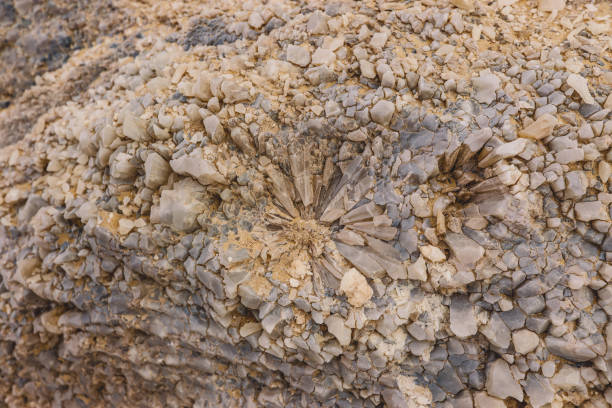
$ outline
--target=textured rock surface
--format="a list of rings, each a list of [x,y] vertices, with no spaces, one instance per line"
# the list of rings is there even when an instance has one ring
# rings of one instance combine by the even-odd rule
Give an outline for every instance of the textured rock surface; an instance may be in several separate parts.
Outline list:
[[[158,2],[40,3],[22,0],[0,3],[1,64],[0,161],[0,406],[287,407],[604,407],[612,403],[612,323],[612,237],[610,205],[612,201],[611,20],[609,2],[435,0],[403,2]]]

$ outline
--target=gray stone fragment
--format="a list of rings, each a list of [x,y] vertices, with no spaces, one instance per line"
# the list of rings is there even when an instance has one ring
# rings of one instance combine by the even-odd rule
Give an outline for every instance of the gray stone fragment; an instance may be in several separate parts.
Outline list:
[[[535,314],[543,311],[546,306],[545,300],[544,300],[543,296],[535,296],[531,297],[518,298],[518,304],[521,309],[527,314]]]
[[[329,332],[336,337],[341,346],[348,346],[351,341],[352,330],[346,326],[344,319],[343,319],[337,315],[331,315],[325,319],[325,323]]]
[[[448,232],[445,237],[445,240],[455,257],[464,265],[469,268],[474,268],[478,262],[484,255],[485,251],[483,247],[471,239],[462,234]]]
[[[149,152],[144,164],[145,172],[145,179],[144,181],[146,186],[152,189],[156,189],[161,185],[165,184],[171,171],[170,167],[164,158],[156,152]]]
[[[492,396],[504,399],[511,397],[519,401],[523,401],[523,392],[521,387],[518,382],[514,377],[507,362],[501,358],[488,365],[486,385],[487,392]]]
[[[487,337],[487,338],[494,346],[505,349],[509,347],[510,343],[511,335],[510,331],[501,318],[498,313],[493,313],[490,318],[488,323],[480,328],[480,332]]]
[[[565,174],[565,180],[566,184],[565,193],[565,198],[576,201],[582,198],[586,193],[588,183],[588,179],[583,171],[579,170],[575,170],[577,171],[572,171]]]
[[[261,304],[262,300],[258,294],[256,293],[254,289],[247,285],[243,284],[239,286],[238,291],[240,298],[241,303],[248,308],[256,310]]]
[[[516,330],[524,327],[526,318],[525,314],[518,308],[514,308],[508,311],[500,312],[500,316],[506,325],[512,330]]]
[[[454,395],[461,391],[464,387],[455,370],[450,364],[446,363],[443,368],[438,374],[436,380],[436,384],[449,393]]]
[[[392,388],[384,388],[381,394],[386,405],[390,408],[408,408],[409,406],[403,394],[399,390]]]
[[[526,383],[524,389],[529,399],[529,403],[535,408],[539,408],[552,402],[555,396],[555,392],[548,379],[538,374],[533,373],[529,373],[526,379]]]
[[[605,205],[599,201],[593,201],[589,202],[579,202],[575,204],[574,209],[575,215],[578,220],[587,222],[597,220],[607,220],[609,216],[608,213],[607,205]]]
[[[574,339],[570,340],[564,340],[566,339],[551,336],[547,336],[545,340],[546,345],[550,353],[570,361],[577,362],[583,362],[591,360],[597,357],[596,353],[586,346],[582,341]]]
[[[478,326],[475,315],[473,306],[465,295],[454,295],[451,300],[450,311],[450,329],[455,335],[461,338],[466,338],[476,334],[478,330]]]

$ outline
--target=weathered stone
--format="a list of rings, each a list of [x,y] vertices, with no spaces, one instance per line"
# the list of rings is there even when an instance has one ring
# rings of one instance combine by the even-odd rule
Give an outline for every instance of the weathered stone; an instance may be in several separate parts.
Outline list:
[[[514,347],[517,352],[521,354],[527,354],[536,349],[539,344],[539,338],[537,334],[526,329],[524,329],[512,333],[512,339]]]
[[[472,78],[472,85],[475,92],[474,97],[478,102],[488,104],[492,103],[496,98],[496,91],[500,86],[500,79],[495,75],[490,73],[486,73],[481,75],[478,77]]]
[[[588,83],[586,79],[580,75],[572,73],[568,77],[566,81],[568,85],[574,89],[581,97],[585,104],[594,104],[595,102],[589,91],[588,87]]]
[[[582,342],[574,339],[571,341],[560,338],[550,336],[546,336],[545,342],[548,349],[551,353],[570,361],[577,362],[582,362],[594,359],[597,355]]]
[[[159,206],[153,207],[151,211],[151,222],[156,223],[163,223],[171,226],[175,229],[181,231],[187,231],[193,229],[197,224],[196,217],[205,210],[205,205],[197,199],[199,194],[203,191],[202,186],[190,180],[186,180],[175,184],[171,190],[166,190],[162,191]]]
[[[287,50],[287,61],[292,63],[301,67],[305,67],[309,65],[311,61],[310,53],[305,47],[293,45],[288,45]]]
[[[478,330],[478,325],[476,319],[473,305],[469,303],[468,298],[463,295],[454,295],[452,298],[450,308],[450,329],[457,337],[466,338],[475,335]]]
[[[462,234],[448,232],[445,237],[445,240],[454,256],[464,265],[470,268],[474,268],[477,263],[485,254],[484,248],[473,240]]]
[[[165,159],[155,152],[149,152],[144,164],[145,172],[145,179],[144,181],[146,186],[153,189],[165,184],[171,171],[170,167]]]
[[[565,194],[565,198],[573,200],[578,200],[585,196],[588,180],[584,172],[582,171],[574,171],[566,173],[565,178],[566,183]]]
[[[529,373],[527,376],[526,383],[524,389],[529,399],[530,404],[535,408],[539,408],[552,402],[555,396],[555,392],[548,379],[536,373]]]
[[[532,138],[537,140],[545,138],[551,135],[557,123],[557,118],[549,114],[545,114],[540,116],[537,120],[530,125],[518,132],[520,137]]]
[[[395,106],[392,102],[385,100],[379,100],[370,111],[370,115],[374,121],[380,124],[385,125],[389,124],[392,116],[395,110]]]
[[[487,338],[491,343],[493,345],[500,348],[505,349],[509,347],[511,338],[511,334],[508,328],[500,317],[498,313],[493,313],[490,318],[487,324],[480,327],[480,332],[487,337]]]
[[[345,325],[345,321],[340,317],[336,315],[331,315],[325,319],[325,323],[329,332],[335,337],[342,346],[346,346],[350,344],[352,331]]]
[[[207,185],[215,183],[227,184],[226,179],[221,175],[213,164],[204,157],[204,151],[201,149],[195,149],[190,153],[170,161],[170,165],[173,171],[179,174],[193,177],[196,180],[203,185]]]
[[[500,358],[491,363],[488,364],[487,371],[487,375],[486,388],[489,395],[503,399],[511,397],[519,401],[523,401],[523,391],[520,385],[513,375],[507,362]]]
[[[420,248],[422,256],[432,262],[441,262],[446,260],[445,254],[437,247],[430,245],[426,245]]]
[[[125,136],[137,142],[146,139],[147,135],[146,130],[146,125],[145,121],[130,112],[126,112],[123,121],[122,131]]]
[[[598,201],[594,201],[590,202],[579,202],[575,204],[574,209],[575,215],[578,220],[587,222],[597,220],[607,220],[608,218],[607,206]]]
[[[350,268],[344,275],[340,283],[340,291],[346,294],[348,298],[348,302],[355,307],[360,307],[367,303],[372,296],[373,292],[372,288],[368,284],[364,276],[359,273],[355,268]]]
[[[127,181],[131,180],[136,176],[137,168],[135,163],[135,159],[130,155],[122,152],[118,152],[114,157],[111,163],[110,170],[110,175],[114,178],[121,180]]]

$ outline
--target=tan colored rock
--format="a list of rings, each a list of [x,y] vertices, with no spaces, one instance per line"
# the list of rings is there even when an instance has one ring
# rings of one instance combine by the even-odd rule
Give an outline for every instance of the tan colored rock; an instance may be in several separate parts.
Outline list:
[[[527,354],[535,350],[539,344],[539,338],[537,334],[527,329],[523,329],[513,332],[512,337],[513,344],[516,352],[523,354]]]
[[[156,152],[150,152],[145,161],[145,185],[151,189],[155,189],[164,184],[165,184],[171,171],[170,167],[165,159]]]
[[[130,112],[126,112],[124,117],[122,129],[124,135],[130,139],[136,141],[140,141],[146,139],[146,125],[145,121]]]
[[[227,184],[226,179],[220,174],[212,163],[204,157],[203,150],[199,148],[194,150],[190,153],[170,161],[170,165],[173,171],[179,174],[193,177],[196,180],[203,185],[207,185],[215,183]]]
[[[450,0],[450,3],[459,8],[468,11],[473,11],[474,9],[474,0]]]
[[[432,262],[442,262],[446,260],[446,256],[439,248],[432,245],[427,245],[420,248],[421,253],[424,257]]]
[[[205,71],[200,72],[195,81],[192,88],[192,92],[194,96],[204,101],[208,101],[212,96],[210,84],[210,74]]]
[[[593,201],[589,202],[580,202],[575,204],[574,210],[576,219],[580,221],[588,222],[596,220],[608,220],[608,215],[607,206],[599,201]]]
[[[360,307],[367,303],[370,299],[372,297],[373,291],[367,282],[366,278],[358,271],[354,268],[350,268],[344,275],[340,283],[340,291],[346,294],[350,304],[355,307]]]
[[[293,45],[288,45],[287,50],[287,61],[292,63],[301,67],[305,67],[309,65],[311,60],[311,56],[309,51],[305,47]]]
[[[562,10],[565,6],[566,0],[539,0],[538,6],[541,12],[542,11],[557,11]]]
[[[363,59],[359,61],[360,67],[361,75],[369,79],[374,79],[376,76],[375,65],[370,62],[367,60]]]
[[[599,162],[598,169],[598,173],[600,178],[603,183],[607,183],[607,182],[612,174],[612,167],[607,161],[603,160]]]
[[[556,117],[555,117],[550,114],[545,114],[540,116],[537,120],[530,125],[518,132],[520,137],[532,138],[537,140],[542,139],[551,135],[555,127],[558,122]]]
[[[611,109],[612,111],[612,93],[610,93],[607,98],[605,102],[604,103],[604,109]]]
[[[585,78],[578,74],[573,73],[568,76],[566,81],[568,85],[574,89],[581,97],[585,104],[594,104],[595,100],[590,93],[588,86],[588,82]]]
[[[426,263],[422,255],[416,261],[407,267],[407,273],[409,279],[423,281],[423,282],[427,281],[427,268]]]
[[[325,323],[329,332],[335,337],[342,346],[348,346],[351,340],[352,330],[346,326],[344,319],[337,315],[331,315],[325,319]]]

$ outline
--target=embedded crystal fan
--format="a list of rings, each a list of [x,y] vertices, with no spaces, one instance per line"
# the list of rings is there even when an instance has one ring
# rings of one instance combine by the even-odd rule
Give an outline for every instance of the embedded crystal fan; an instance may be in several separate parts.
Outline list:
[[[371,279],[382,278],[387,273],[395,279],[406,279],[406,271],[400,259],[399,251],[387,242],[396,238],[397,228],[391,225],[391,219],[371,199],[374,178],[359,155],[337,167],[331,159],[321,160],[315,144],[289,148],[286,173],[279,166],[260,158],[268,189],[272,195],[262,208],[253,218],[253,227],[248,231],[241,231],[218,245],[227,250],[225,257],[230,276],[237,276],[235,283],[243,306],[258,311],[262,326],[267,335],[276,336],[282,331],[285,335],[285,343],[292,344],[294,336],[303,331],[310,318],[317,324],[326,324],[329,332],[334,335],[343,347],[351,342],[351,329],[361,329],[367,320],[362,308],[372,297],[373,292],[364,276]],[[340,325],[333,314],[325,318],[321,310],[313,310],[298,298],[319,300],[340,306],[338,296],[346,296],[354,309],[349,310],[348,326]],[[261,307],[264,302],[273,302],[276,291],[278,287],[289,302],[297,301],[284,316],[272,314],[262,316]],[[276,356],[283,357],[285,353],[278,347]],[[288,326],[282,320],[292,320]]]

